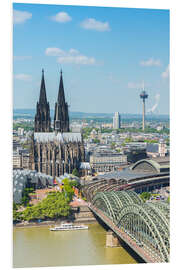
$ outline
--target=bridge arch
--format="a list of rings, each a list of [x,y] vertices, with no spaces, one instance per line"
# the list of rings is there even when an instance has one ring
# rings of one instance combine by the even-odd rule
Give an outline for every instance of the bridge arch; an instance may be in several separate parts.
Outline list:
[[[145,204],[131,204],[124,207],[119,211],[119,215],[117,217],[116,226],[125,232],[133,239],[142,245],[146,249],[151,249],[151,253],[153,253],[155,257],[158,257],[161,261],[168,262],[169,258],[169,225],[166,216],[163,211],[159,211],[159,208],[154,205],[143,203]]]
[[[137,203],[137,204],[142,203],[142,201],[140,197],[133,191],[109,191],[107,192],[97,192],[93,198],[92,200],[92,204],[96,207],[102,211],[116,223],[117,217],[122,208],[127,205]]]
[[[115,208],[114,201],[110,195],[109,192],[98,192],[93,198],[92,202],[94,206],[101,210],[102,211],[110,218],[113,220],[115,219]]]

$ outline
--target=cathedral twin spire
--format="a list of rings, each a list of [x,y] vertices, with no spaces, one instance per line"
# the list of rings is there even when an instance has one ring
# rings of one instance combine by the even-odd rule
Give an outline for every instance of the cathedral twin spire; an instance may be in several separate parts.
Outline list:
[[[50,111],[49,102],[47,102],[46,91],[44,76],[44,70],[42,70],[42,77],[41,82],[40,93],[39,102],[37,102],[37,105],[35,119],[35,132],[50,132],[51,130],[51,126]],[[62,73],[62,69],[61,71],[60,80],[58,96],[57,102],[55,104],[54,125],[54,130],[57,132],[69,132],[69,122],[68,105],[65,99],[63,82]]]
[[[45,84],[44,75],[44,71],[42,68],[42,77],[41,82],[40,93],[39,102],[40,104],[44,104],[45,103],[46,104],[47,103],[46,92]]]
[[[68,109],[68,105],[65,101],[64,88],[63,83],[62,72],[61,70],[60,80],[58,96],[57,102],[55,103],[55,107],[54,124],[54,130],[57,132],[69,132],[69,120]]]

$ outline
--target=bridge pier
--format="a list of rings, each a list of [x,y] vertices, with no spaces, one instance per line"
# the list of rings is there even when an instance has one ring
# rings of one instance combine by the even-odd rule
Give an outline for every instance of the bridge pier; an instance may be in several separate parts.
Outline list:
[[[109,230],[108,230],[106,234],[106,247],[116,247],[120,246],[120,244],[119,240],[117,236],[113,231]]]

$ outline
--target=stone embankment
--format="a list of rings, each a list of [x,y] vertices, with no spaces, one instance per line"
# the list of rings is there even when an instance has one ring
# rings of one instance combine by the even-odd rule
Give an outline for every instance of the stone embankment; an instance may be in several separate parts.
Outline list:
[[[93,214],[90,210],[87,205],[83,205],[85,206],[80,206],[79,205],[78,210],[74,215],[75,219],[74,220],[75,223],[95,223],[97,222]]]

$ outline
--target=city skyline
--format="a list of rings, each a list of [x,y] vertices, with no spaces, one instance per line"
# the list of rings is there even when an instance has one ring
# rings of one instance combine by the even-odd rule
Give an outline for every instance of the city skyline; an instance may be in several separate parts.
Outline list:
[[[47,95],[51,110],[56,99],[61,68],[63,73],[65,93],[67,101],[70,106],[70,111],[104,113],[118,112],[123,113],[142,114],[142,108],[139,96],[142,89],[142,82],[145,81],[145,89],[149,96],[147,104],[147,111],[162,114],[169,114],[169,10],[138,9],[132,8],[111,8],[93,7],[29,4],[14,4],[14,26],[13,49],[14,63],[13,67],[14,89],[14,108],[29,108],[34,109],[39,93],[42,67],[44,71]]]

